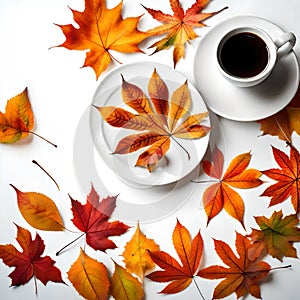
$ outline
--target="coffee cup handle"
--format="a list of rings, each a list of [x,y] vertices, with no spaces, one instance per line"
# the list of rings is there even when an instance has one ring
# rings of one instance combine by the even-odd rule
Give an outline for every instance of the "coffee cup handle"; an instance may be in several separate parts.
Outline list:
[[[276,39],[275,38],[274,42],[277,48],[278,54],[278,58],[283,56],[290,52],[294,46],[296,42],[296,36],[291,32],[287,32],[285,33]]]

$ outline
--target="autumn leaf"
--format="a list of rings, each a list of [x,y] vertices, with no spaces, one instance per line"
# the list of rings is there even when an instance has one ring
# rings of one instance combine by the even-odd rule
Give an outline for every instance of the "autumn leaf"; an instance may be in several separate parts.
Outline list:
[[[272,206],[281,203],[286,200],[290,198],[294,208],[297,213],[300,211],[300,187],[299,183],[300,175],[300,156],[298,150],[294,147],[290,145],[290,158],[282,151],[272,146],[273,155],[275,160],[280,168],[274,168],[267,170],[261,172],[277,182],[273,184],[266,189],[261,196],[271,197],[271,200],[269,206]]]
[[[80,253],[78,258],[72,265],[68,272],[68,278],[74,287],[80,295],[86,299],[91,300],[106,300],[108,299],[110,283],[108,277],[108,273],[107,269],[104,264],[90,257],[80,248]]]
[[[140,154],[136,162],[136,166],[145,167],[151,172],[155,168],[157,164],[166,154],[170,148],[171,140],[180,145],[186,152],[189,160],[190,158],[189,153],[178,143],[177,138],[190,139],[198,139],[205,136],[209,132],[210,128],[200,124],[208,115],[208,112],[191,115],[178,124],[179,120],[187,114],[190,108],[192,100],[187,82],[185,82],[175,90],[170,98],[167,85],[154,69],[149,81],[148,86],[149,99],[143,91],[136,85],[129,83],[122,77],[122,99],[130,108],[135,110],[136,114],[121,108],[111,106],[107,107],[96,107],[99,111],[106,122],[112,126],[115,127],[139,131],[142,133],[128,135],[120,140],[112,154],[128,154],[139,150],[145,147],[149,148]]]
[[[110,281],[111,283],[111,294],[114,298],[116,300],[140,300],[144,299],[144,292],[142,284],[138,279],[133,276],[125,269],[116,263],[115,264],[115,268],[114,273]]]
[[[21,213],[25,220],[33,227],[40,230],[53,231],[64,231],[64,226],[63,221],[56,205],[50,198],[40,193],[32,192],[22,192],[15,187],[16,186],[11,185],[14,189],[17,195],[18,206]]]
[[[213,295],[213,299],[225,298],[235,292],[238,299],[248,293],[257,298],[261,298],[259,283],[262,279],[266,277],[271,269],[269,265],[265,262],[256,260],[252,261],[249,257],[250,242],[248,238],[236,232],[236,243],[235,243],[238,256],[237,257],[229,245],[222,241],[214,240],[215,248],[218,255],[228,267],[220,266],[216,265],[208,267],[199,271],[197,275],[207,279],[220,279],[224,278],[216,287]]]
[[[73,217],[72,221],[77,228],[85,234],[87,244],[96,250],[104,251],[108,249],[112,249],[116,248],[115,243],[108,237],[115,236],[119,236],[127,231],[129,227],[120,221],[116,221],[108,222],[116,206],[116,197],[108,197],[99,201],[99,196],[93,186],[90,193],[87,197],[87,202],[83,205],[78,201],[71,198]]]
[[[249,237],[251,238],[252,244],[250,250],[249,249],[250,256],[257,257],[257,253],[265,252],[269,254],[273,257],[278,259],[282,261],[283,256],[297,258],[297,254],[296,250],[293,246],[293,242],[300,242],[300,230],[297,226],[299,222],[296,214],[292,214],[284,217],[281,210],[277,212],[275,211],[270,218],[263,216],[255,217],[256,222],[259,226],[261,230],[253,229]]]
[[[180,263],[166,252],[160,251],[149,252],[152,259],[162,270],[154,271],[145,277],[157,282],[171,282],[159,293],[172,294],[179,293],[188,287],[191,283],[198,269],[203,249],[203,241],[200,232],[192,239],[188,230],[177,221],[177,223],[172,236],[173,244],[181,263]]]
[[[296,94],[291,102],[283,109],[279,112],[267,118],[258,121],[260,124],[260,130],[262,131],[262,135],[269,135],[276,136],[280,139],[291,143],[293,131],[300,135],[300,87]]]
[[[54,266],[55,262],[48,256],[42,257],[45,247],[44,243],[38,233],[33,241],[29,231],[17,225],[17,237],[16,239],[23,251],[21,252],[15,248],[12,244],[4,245],[0,245],[0,257],[7,266],[15,268],[13,272],[8,275],[12,280],[11,286],[18,286],[26,284],[31,278],[34,278],[35,286],[35,292],[37,293],[36,279],[40,280],[45,286],[50,281],[59,283],[63,283],[60,270]]]
[[[142,52],[137,45],[149,35],[137,29],[140,17],[130,17],[123,19],[121,14],[123,1],[113,8],[107,9],[105,0],[96,0],[94,1],[85,1],[85,8],[83,12],[72,10],[74,20],[77,24],[77,27],[71,24],[65,25],[58,25],[61,29],[66,38],[65,42],[57,47],[64,47],[70,50],[86,50],[86,57],[83,67],[92,67],[96,75],[97,79],[113,60],[117,61],[113,56],[112,51],[127,53]]]
[[[145,273],[155,267],[155,263],[152,260],[149,254],[149,251],[153,252],[155,251],[159,251],[159,246],[155,242],[155,241],[146,237],[141,230],[139,224],[138,224],[135,232],[133,236],[130,241],[126,245],[123,254],[125,264],[128,271],[135,274],[142,280],[143,280]]]
[[[32,131],[34,127],[34,117],[28,95],[28,90],[26,87],[24,91],[10,99],[7,102],[5,110],[5,113],[0,112],[0,143],[7,144],[12,144],[20,140],[26,138],[30,134],[37,136],[42,139],[49,143],[55,147],[58,146],[43,137]]]
[[[257,187],[263,183],[259,178],[262,174],[261,172],[255,169],[247,169],[250,162],[251,156],[249,152],[238,155],[232,160],[223,176],[224,158],[223,153],[216,147],[212,152],[212,162],[205,160],[202,162],[202,166],[205,173],[216,180],[217,182],[212,184],[204,191],[203,198],[204,207],[208,218],[207,224],[224,208],[228,214],[239,221],[244,228],[243,218],[244,216],[244,203],[241,197],[233,188],[248,189]]]
[[[204,8],[209,4],[210,0],[198,0],[189,8],[184,12],[179,0],[170,0],[170,5],[174,15],[167,14],[159,10],[156,10],[144,7],[151,16],[163,24],[147,31],[150,36],[156,36],[165,35],[162,39],[153,44],[148,48],[156,47],[155,52],[167,49],[174,46],[173,56],[174,68],[179,60],[185,56],[185,50],[184,48],[186,43],[199,37],[193,28],[199,28],[207,26],[202,22],[227,8],[226,7],[219,11],[210,13],[202,12]]]

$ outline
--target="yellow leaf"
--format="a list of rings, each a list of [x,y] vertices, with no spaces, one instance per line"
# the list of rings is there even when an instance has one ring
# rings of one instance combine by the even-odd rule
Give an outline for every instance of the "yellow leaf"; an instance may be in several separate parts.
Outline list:
[[[149,251],[159,251],[159,247],[154,240],[147,238],[140,229],[139,223],[131,240],[126,244],[125,249],[122,255],[123,255],[125,264],[128,271],[137,275],[143,280],[145,273],[153,268],[155,264],[152,260],[149,254]]]
[[[143,289],[142,284],[138,279],[134,277],[125,269],[116,263],[115,264],[115,270],[113,275],[111,279],[111,293],[115,300],[140,300],[144,298],[144,293]]]
[[[32,192],[22,192],[12,185],[11,185],[14,189],[16,191],[19,210],[26,221],[33,227],[40,230],[53,231],[63,231],[64,227],[62,219],[55,203],[48,197],[40,193]]]
[[[108,298],[110,282],[109,282],[107,269],[106,269],[105,265],[90,257],[81,249],[80,254],[78,258],[71,267],[67,273],[69,279],[74,287],[80,295],[86,299],[91,300],[107,300]]]

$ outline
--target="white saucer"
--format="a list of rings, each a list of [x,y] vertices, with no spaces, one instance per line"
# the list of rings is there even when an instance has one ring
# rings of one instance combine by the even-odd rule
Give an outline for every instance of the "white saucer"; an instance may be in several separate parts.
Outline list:
[[[147,149],[145,148],[130,154],[118,155],[119,154],[111,155],[119,141],[125,136],[138,132],[122,128],[117,128],[113,127],[104,121],[98,111],[93,107],[91,111],[90,120],[91,131],[98,154],[109,167],[122,179],[130,184],[135,184],[153,186],[168,184],[179,180],[189,174],[198,166],[206,151],[209,140],[209,134],[199,139],[188,140],[184,139],[178,139],[179,143],[190,153],[190,160],[188,160],[187,154],[175,143],[171,141],[171,147],[159,164],[151,173],[146,168],[134,167],[138,156]],[[182,85],[186,80],[184,76],[172,68],[162,64],[147,62],[138,62],[140,63],[128,64],[115,69],[104,78],[99,85],[93,99],[92,104],[95,106],[115,106],[130,110],[132,110],[123,102],[121,94],[122,74],[125,80],[131,83],[138,85],[148,97],[148,82],[155,68],[157,72],[166,83],[168,87],[170,97],[175,89]],[[208,110],[202,98],[196,89],[190,83],[188,84],[192,98],[192,106],[189,113],[195,114],[205,112]],[[210,127],[210,121],[208,116],[201,124]]]
[[[237,16],[224,21],[212,27],[208,33],[201,39],[195,56],[194,73],[195,84],[207,105],[212,111],[221,116],[230,119],[238,121],[253,121],[265,118],[276,113],[285,107],[293,98],[298,88],[299,82],[299,68],[297,58],[293,51],[289,53],[278,61],[272,73],[264,82],[257,86],[249,88],[236,87],[227,81],[221,74],[218,69],[216,53],[218,44],[223,34],[237,26],[254,26],[262,28],[269,33],[271,37],[276,37],[284,32],[281,28],[267,20],[258,17],[250,16]]]

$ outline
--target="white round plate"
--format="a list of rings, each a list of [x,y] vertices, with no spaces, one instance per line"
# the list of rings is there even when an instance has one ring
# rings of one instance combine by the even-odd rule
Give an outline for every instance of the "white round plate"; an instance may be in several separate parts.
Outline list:
[[[156,168],[150,173],[146,168],[134,167],[138,157],[146,148],[141,149],[133,153],[120,155],[116,154],[111,154],[120,140],[129,134],[138,133],[137,131],[113,127],[104,121],[96,108],[91,109],[90,122],[91,131],[98,153],[107,165],[121,178],[127,182],[133,184],[152,186],[168,184],[177,181],[190,173],[196,168],[206,152],[209,140],[209,134],[199,139],[176,139],[190,154],[190,159],[188,159],[187,153],[176,143],[172,139],[170,148],[164,157],[158,164]],[[131,109],[123,102],[121,93],[122,75],[126,81],[139,86],[148,97],[148,83],[154,69],[165,82],[169,90],[169,99],[174,91],[186,81],[186,78],[181,74],[168,66],[160,64],[148,62],[139,62],[141,63],[128,64],[115,69],[111,72],[102,80],[97,89],[92,102],[92,106],[114,106],[121,107],[130,111]],[[207,108],[202,98],[196,89],[189,83],[189,87],[192,99],[192,107],[186,115],[206,112]],[[210,127],[210,121],[208,116],[201,124]]]
[[[218,44],[224,33],[238,26],[254,26],[259,27],[269,33],[271,37],[275,38],[282,34],[284,31],[274,24],[267,20],[258,17],[250,16],[237,16],[224,21],[212,27],[206,35],[200,39],[200,42],[195,56],[194,73],[195,84],[210,110],[221,116],[230,119],[238,121],[253,121],[265,118],[276,113],[286,106],[293,98],[297,90],[299,83],[299,68],[297,58],[293,50],[285,56],[280,58],[270,76],[262,83],[256,86],[244,88],[235,86],[225,79],[218,69],[216,52]]]

